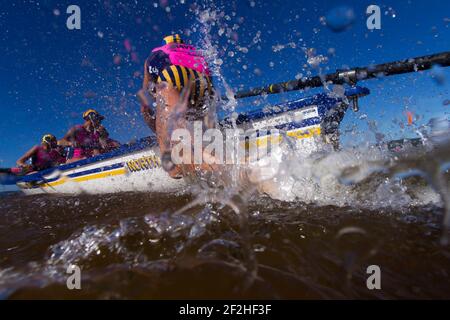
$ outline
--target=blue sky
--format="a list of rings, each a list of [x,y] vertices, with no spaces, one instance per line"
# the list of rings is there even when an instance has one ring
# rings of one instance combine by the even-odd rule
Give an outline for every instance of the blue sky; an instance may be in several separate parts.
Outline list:
[[[207,8],[221,16],[211,29],[209,36],[218,49],[218,58],[222,59],[221,74],[233,88],[256,86],[293,79],[300,74],[317,74],[318,70],[307,65],[303,48],[314,48],[317,55],[328,56],[328,62],[322,65],[322,71],[326,72],[347,66],[362,66],[450,50],[450,2],[433,0],[423,1],[300,1],[187,1],[161,0],[129,1],[40,1],[1,1],[0,9],[0,110],[3,115],[0,119],[0,167],[12,166],[20,155],[38,142],[42,135],[49,132],[61,137],[71,125],[81,123],[81,113],[88,108],[96,108],[106,116],[105,124],[113,137],[123,142],[148,135],[149,131],[140,117],[138,104],[134,96],[140,86],[143,61],[153,47],[160,45],[162,37],[173,32],[184,34],[186,39],[195,44],[201,43],[205,37],[195,11],[203,11]],[[361,133],[357,136],[361,141],[374,138],[367,125],[368,120],[388,139],[415,136],[416,126],[427,122],[431,117],[448,116],[450,106],[443,103],[449,99],[450,70],[440,70],[446,80],[442,84],[435,81],[429,72],[368,81],[360,84],[370,88],[373,94],[361,100],[361,109],[359,113],[348,112],[342,125],[344,129],[354,127]],[[334,8],[343,5],[352,8],[356,17],[349,30],[337,33],[321,23],[321,18]],[[382,30],[369,31],[366,27],[365,8],[372,3],[379,5],[382,11]],[[66,7],[75,3],[81,7],[82,30],[69,31],[66,27]],[[293,93],[271,97],[269,101],[274,102],[302,96],[309,93]],[[417,119],[414,126],[406,126],[406,110],[412,111]],[[251,106],[252,99],[239,102],[242,109]]]

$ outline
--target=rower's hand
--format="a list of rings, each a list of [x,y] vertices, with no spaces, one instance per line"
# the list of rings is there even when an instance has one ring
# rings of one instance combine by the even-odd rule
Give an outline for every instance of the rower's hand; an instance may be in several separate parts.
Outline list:
[[[152,103],[152,99],[147,91],[148,90],[140,89],[136,95],[141,104],[141,112],[143,107],[144,106],[150,109],[150,107]]]
[[[20,174],[25,174],[29,172],[33,171],[33,167],[32,166],[27,164],[22,164],[24,165],[20,165],[19,167],[21,170]]]
[[[141,104],[140,107],[141,114],[142,113],[144,114],[149,113],[150,108],[146,105],[145,104]]]
[[[153,132],[156,132],[156,125],[155,121],[156,117],[156,113],[152,106],[153,106],[154,100],[148,92],[147,90],[142,89],[140,90],[139,90],[136,96],[137,96],[141,104],[140,106],[140,110],[146,123]]]

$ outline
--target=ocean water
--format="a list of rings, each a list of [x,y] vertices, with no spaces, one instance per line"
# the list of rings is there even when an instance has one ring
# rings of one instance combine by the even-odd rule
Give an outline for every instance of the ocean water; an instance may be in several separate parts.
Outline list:
[[[56,195],[26,196],[17,193],[4,193],[0,199],[0,297],[13,299],[32,298],[96,298],[100,299],[183,298],[320,298],[334,299],[361,298],[367,299],[412,298],[450,299],[450,247],[447,240],[448,232],[445,202],[426,175],[411,174],[411,169],[420,168],[423,155],[415,148],[415,153],[398,153],[388,159],[365,152],[335,152],[326,155],[304,158],[302,162],[295,161],[297,174],[286,177],[281,169],[277,176],[261,181],[260,191],[244,195],[238,192],[228,192],[227,197],[221,197],[225,192],[202,187],[192,194],[160,194],[156,193],[64,196]],[[67,290],[68,277],[67,268],[76,264],[81,270],[81,290]],[[381,290],[368,290],[368,266],[379,266],[381,273]],[[448,184],[450,176],[445,167],[439,176]],[[334,163],[334,180],[328,169],[327,160]],[[438,159],[439,148],[435,148],[429,153],[432,158]],[[370,163],[357,153],[371,158]],[[294,164],[284,161],[292,169]],[[409,174],[398,175],[397,170]],[[449,192],[441,189],[444,196]]]

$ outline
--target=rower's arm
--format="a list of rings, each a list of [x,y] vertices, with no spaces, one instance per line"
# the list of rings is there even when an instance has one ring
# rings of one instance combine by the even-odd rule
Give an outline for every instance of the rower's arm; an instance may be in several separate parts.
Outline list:
[[[141,105],[140,109],[143,116],[144,120],[146,123],[155,134],[156,132],[155,115],[153,110],[150,107],[149,102],[145,95],[149,87],[150,81],[150,76],[147,69],[148,68],[147,61],[146,61],[144,65],[144,76],[142,88],[138,93],[138,97],[141,103]]]
[[[102,125],[100,125],[97,130],[98,134],[99,132],[100,138],[105,138],[109,137],[109,133],[106,128]]]
[[[150,81],[150,76],[148,70],[148,65],[147,61],[145,61],[144,66],[144,75],[142,89],[144,90],[148,90],[149,85]]]
[[[141,112],[146,123],[155,134],[156,132],[156,128],[154,112],[151,110],[149,106],[142,104],[141,105]]]
[[[71,128],[66,134],[63,138],[58,141],[58,145],[64,147],[68,146],[72,146],[72,142],[75,134],[75,129],[73,128]]]
[[[29,150],[20,158],[16,161],[17,166],[22,167],[27,166],[26,161],[32,157],[33,157],[36,152],[38,148],[36,145]]]
[[[98,130],[100,137],[99,141],[102,148],[103,149],[107,149],[107,150],[111,149],[115,149],[119,147],[120,145],[120,143],[113,139],[109,138],[109,133],[105,127],[104,126],[100,126]]]

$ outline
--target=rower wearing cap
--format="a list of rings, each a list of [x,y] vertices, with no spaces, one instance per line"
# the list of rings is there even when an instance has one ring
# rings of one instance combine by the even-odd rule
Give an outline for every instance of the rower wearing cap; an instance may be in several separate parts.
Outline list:
[[[184,44],[180,36],[176,34],[164,38],[162,46],[154,49],[149,57],[145,60],[143,87],[139,94],[141,101],[141,111],[145,121],[152,130],[156,133],[162,157],[170,153],[169,119],[177,112],[176,108],[182,97],[181,92],[186,88],[189,94],[186,101],[185,120],[193,121],[198,120],[204,120],[208,113],[208,107],[214,98],[214,89],[210,75],[210,71],[204,57],[193,46]],[[176,166],[171,169],[166,169],[172,177],[180,177],[181,169]],[[156,112],[153,106],[151,100],[156,100]],[[153,99],[145,98],[148,92]]]
[[[65,159],[62,155],[60,147],[58,145],[57,140],[55,136],[51,134],[45,134],[41,140],[41,144],[35,146],[25,153],[22,157],[18,159],[16,163],[18,167],[16,168],[11,168],[11,173],[20,174],[24,174],[32,172],[46,169],[50,167],[64,163]],[[26,163],[31,160],[31,164]]]
[[[100,132],[105,132],[106,130],[101,124],[104,117],[94,109],[88,109],[83,114],[83,118],[85,122],[81,125],[77,125],[71,128],[59,142],[57,143],[62,146],[68,146],[73,148],[73,157],[67,162],[71,162],[100,154],[102,149],[100,141]]]

